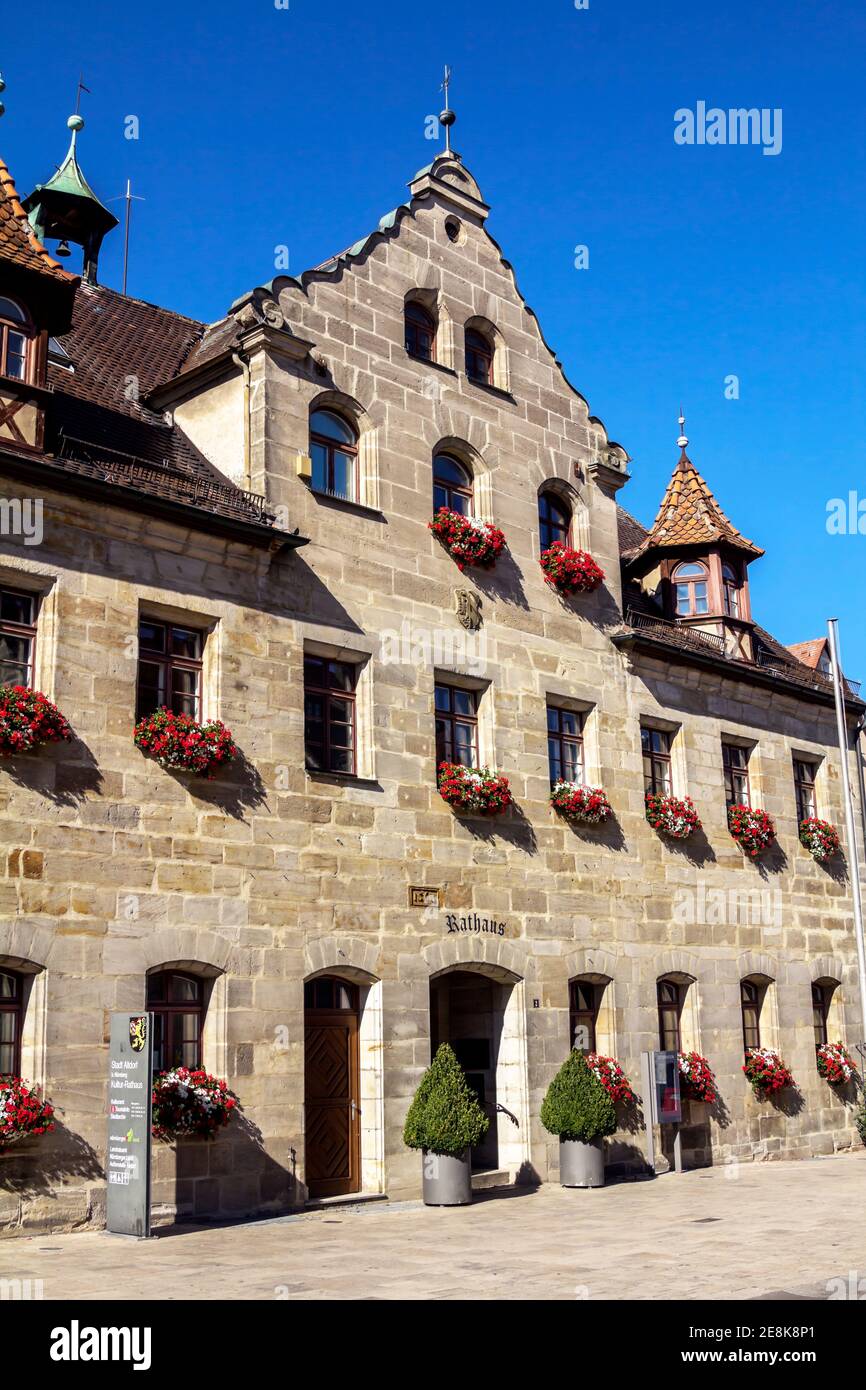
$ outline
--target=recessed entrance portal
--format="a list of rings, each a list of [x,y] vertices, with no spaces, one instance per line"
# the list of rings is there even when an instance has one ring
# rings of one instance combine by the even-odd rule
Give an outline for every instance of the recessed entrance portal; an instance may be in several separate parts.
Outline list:
[[[483,1142],[471,1152],[474,1170],[508,1169],[515,1176],[527,1157],[525,1034],[521,983],[505,972],[489,967],[451,970],[432,978],[430,988],[431,1048],[433,1056],[440,1043],[450,1043],[491,1124]]]
[[[359,1191],[361,1186],[359,1028],[358,986],[350,982],[333,976],[322,976],[305,983],[305,1175],[310,1197],[324,1197]]]

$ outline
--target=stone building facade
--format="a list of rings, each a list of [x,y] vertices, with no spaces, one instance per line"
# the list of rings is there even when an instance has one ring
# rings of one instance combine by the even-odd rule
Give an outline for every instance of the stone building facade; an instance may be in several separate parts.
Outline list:
[[[0,416],[33,420],[31,433],[0,426],[0,474],[7,521],[41,501],[39,535],[8,524],[0,540],[0,587],[11,596],[6,638],[31,641],[29,677],[71,720],[74,741],[0,763],[0,826],[6,857],[0,892],[0,967],[17,991],[17,1068],[57,1105],[58,1129],[0,1154],[0,1225],[6,1233],[99,1223],[104,1211],[108,1015],[141,1008],[187,982],[201,1029],[189,1051],[237,1092],[243,1113],[215,1142],[156,1147],[154,1201],[158,1218],[275,1213],[320,1196],[360,1192],[417,1197],[420,1159],[401,1144],[406,1108],[437,1041],[451,1040],[493,1117],[479,1182],[557,1180],[557,1146],[538,1121],[542,1096],[580,1027],[639,1084],[639,1054],[669,1038],[706,1056],[719,1079],[720,1103],[690,1106],[684,1137],[688,1163],[830,1153],[855,1141],[851,1096],[833,1092],[815,1071],[815,1009],[823,998],[828,1036],[853,1046],[861,1034],[850,894],[842,860],[824,868],[799,844],[795,761],[812,769],[815,814],[843,824],[832,688],[826,676],[757,627],[749,607],[747,567],[761,552],[732,527],[683,449],[657,521],[648,531],[619,507],[629,460],[566,377],[486,225],[488,206],[458,155],[447,155],[413,178],[409,199],[357,245],[299,278],[282,277],[239,298],[224,319],[206,326],[99,286],[91,235],[84,280],[68,275],[39,242],[39,189],[22,207],[4,165],[0,174],[0,319],[23,307],[28,366],[0,362]],[[211,780],[165,771],[133,745],[136,709],[156,665],[193,694],[197,714],[229,725],[242,757]],[[500,819],[457,816],[437,791],[437,709],[441,739],[471,740],[474,760],[508,775],[516,804]],[[454,504],[503,529],[508,545],[492,570],[460,569],[429,531],[435,483]],[[557,755],[581,759],[584,781],[606,789],[615,815],[599,828],[572,829],[550,808],[550,732]],[[563,599],[543,580],[539,505],[548,542],[560,525],[606,574],[596,592]],[[781,1050],[800,1088],[781,1105],[755,1099],[742,1074],[744,1004],[763,1044]],[[725,795],[743,762],[752,800],[775,818],[778,846],[753,862],[728,834]],[[682,845],[662,838],[645,820],[645,777],[658,775],[698,807],[704,833]],[[639,1110],[607,1147],[611,1170],[639,1171],[646,1145]],[[852,741],[864,708],[852,687],[846,707]],[[179,663],[152,657],[158,643],[177,643]],[[53,199],[53,235],[63,235],[63,200]],[[5,680],[24,649],[6,647]]]

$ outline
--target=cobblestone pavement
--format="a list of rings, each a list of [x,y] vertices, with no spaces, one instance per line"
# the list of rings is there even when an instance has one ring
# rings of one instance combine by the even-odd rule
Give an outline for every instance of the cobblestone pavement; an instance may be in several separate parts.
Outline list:
[[[431,1299],[719,1299],[771,1297],[828,1297],[828,1280],[839,1279],[850,1289],[861,1277],[866,1298],[866,1152],[802,1162],[757,1164],[665,1175],[653,1181],[615,1183],[596,1191],[567,1191],[552,1185],[535,1190],[511,1189],[477,1198],[470,1208],[439,1210],[412,1203],[342,1207],[253,1224],[213,1227],[177,1227],[148,1242],[133,1242],[99,1232],[0,1240],[0,1279],[42,1279],[44,1299]]]

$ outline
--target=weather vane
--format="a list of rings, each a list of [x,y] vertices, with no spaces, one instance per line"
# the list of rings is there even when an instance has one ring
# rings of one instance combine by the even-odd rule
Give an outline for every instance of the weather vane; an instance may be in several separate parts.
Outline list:
[[[85,86],[83,79],[83,72],[80,72],[76,93],[75,114],[80,114],[80,103],[82,91],[91,94],[90,89]]]
[[[451,79],[451,68],[445,64],[444,71],[444,79],[440,88],[444,93],[445,106],[439,116],[439,123],[444,128],[446,145],[445,150],[446,154],[451,154],[450,135],[450,128],[455,123],[456,117],[455,112],[449,108],[448,102],[449,98],[449,87]]]

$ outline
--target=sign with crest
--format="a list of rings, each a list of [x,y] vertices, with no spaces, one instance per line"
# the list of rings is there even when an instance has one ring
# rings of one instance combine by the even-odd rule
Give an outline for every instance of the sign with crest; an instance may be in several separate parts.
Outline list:
[[[455,592],[455,603],[458,620],[465,629],[474,631],[480,629],[482,622],[482,605],[480,596],[472,590],[458,589]]]
[[[112,1013],[111,1018],[109,1056],[107,1186],[107,1228],[110,1232],[142,1238],[150,1234],[152,1072],[152,1014]]]

